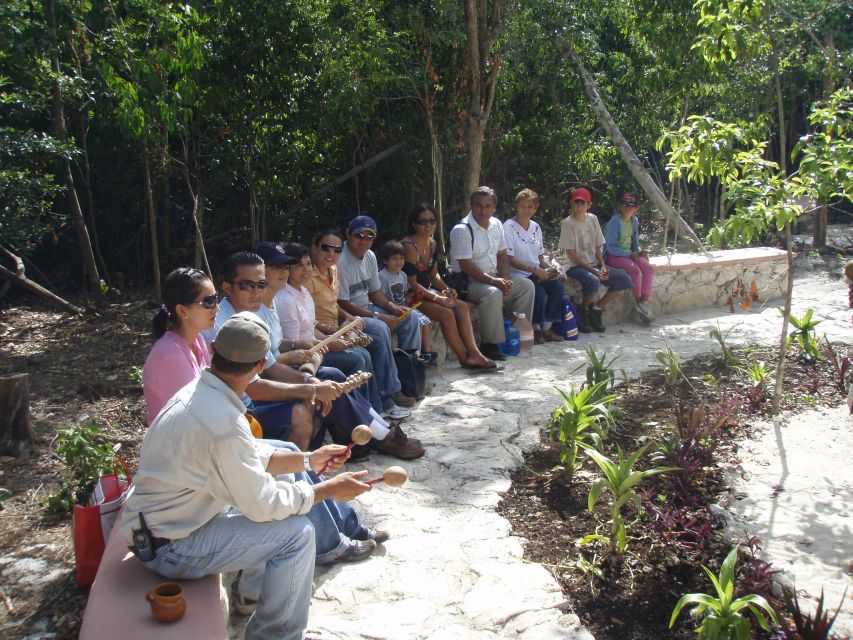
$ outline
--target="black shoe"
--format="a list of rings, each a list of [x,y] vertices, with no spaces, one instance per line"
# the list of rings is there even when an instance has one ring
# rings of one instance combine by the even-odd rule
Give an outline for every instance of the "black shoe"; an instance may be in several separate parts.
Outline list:
[[[480,346],[480,350],[483,355],[487,358],[497,361],[502,361],[506,360],[506,356],[502,353],[496,344],[490,343],[482,343]]]
[[[377,543],[373,540],[367,540],[363,541],[357,540],[352,540],[347,550],[340,556],[333,561],[337,563],[348,563],[361,561],[373,554],[377,547]]]
[[[350,540],[362,540],[360,541],[373,540],[377,544],[381,544],[390,539],[390,534],[388,531],[371,529],[361,524],[354,534],[350,536]]]
[[[589,315],[589,322],[591,327],[593,331],[598,332],[605,332],[605,328],[602,322],[602,310],[598,309],[594,309],[590,308],[588,311]]]
[[[592,329],[590,325],[590,309],[584,309],[578,308],[576,313],[577,325],[578,331],[582,333],[591,333]]]

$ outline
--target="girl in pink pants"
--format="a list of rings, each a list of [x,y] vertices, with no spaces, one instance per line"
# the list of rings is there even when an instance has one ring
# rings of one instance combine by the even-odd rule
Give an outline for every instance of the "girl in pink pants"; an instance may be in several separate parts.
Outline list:
[[[639,200],[635,194],[627,193],[621,197],[619,208],[606,225],[604,230],[606,263],[628,273],[632,281],[635,300],[635,311],[646,324],[654,319],[650,305],[654,275],[654,269],[648,261],[648,254],[640,249],[638,234],[638,220],[636,216],[639,206]]]

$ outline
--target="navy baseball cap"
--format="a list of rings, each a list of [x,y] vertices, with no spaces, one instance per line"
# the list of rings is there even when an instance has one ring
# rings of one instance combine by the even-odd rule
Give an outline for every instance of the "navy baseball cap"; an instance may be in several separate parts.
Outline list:
[[[266,265],[274,266],[286,264],[289,265],[298,263],[299,260],[285,253],[283,248],[279,244],[269,241],[262,241],[256,245],[254,252],[261,257]]]

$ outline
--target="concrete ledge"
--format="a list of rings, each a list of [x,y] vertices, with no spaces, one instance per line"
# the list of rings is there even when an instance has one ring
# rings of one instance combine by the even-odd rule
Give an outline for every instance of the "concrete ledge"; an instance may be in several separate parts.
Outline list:
[[[672,271],[679,271],[691,269],[716,268],[727,265],[737,265],[741,266],[765,262],[786,261],[786,251],[769,247],[756,247],[739,249],[714,251],[707,254],[673,254],[669,256],[656,256],[650,258],[650,263],[654,266],[656,274]]]
[[[214,640],[228,640],[227,621],[227,600],[218,575],[213,575],[197,580],[169,580],[150,571],[140,563],[127,548],[117,525],[111,533],[93,585],[90,592],[79,636],[79,640],[102,640],[110,638],[125,640],[144,640],[150,638],[178,638]],[[185,615],[179,621],[169,624],[162,624],[153,618],[149,604],[145,598],[147,592],[159,584],[167,581],[181,583],[187,607]]]

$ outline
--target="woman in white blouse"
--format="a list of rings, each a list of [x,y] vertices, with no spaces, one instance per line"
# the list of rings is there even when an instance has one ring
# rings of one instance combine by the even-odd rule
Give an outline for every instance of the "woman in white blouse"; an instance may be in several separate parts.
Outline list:
[[[541,227],[532,220],[539,206],[540,201],[537,193],[530,189],[524,189],[516,195],[515,202],[516,215],[503,224],[512,277],[528,277],[535,284],[535,295],[533,312],[534,338],[537,345],[547,341],[562,342],[563,338],[551,329],[552,323],[562,320],[563,293],[564,289],[557,270],[551,267],[546,260]]]

